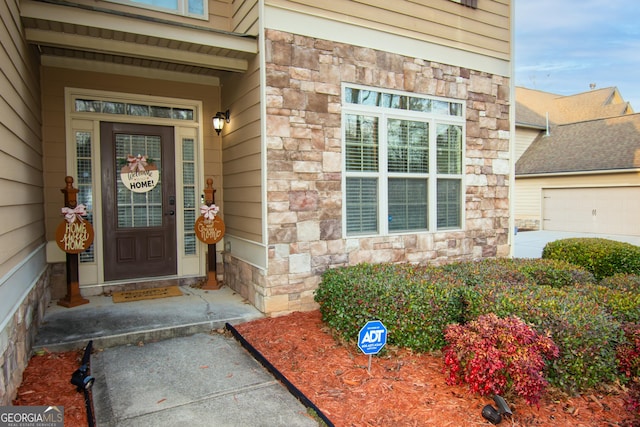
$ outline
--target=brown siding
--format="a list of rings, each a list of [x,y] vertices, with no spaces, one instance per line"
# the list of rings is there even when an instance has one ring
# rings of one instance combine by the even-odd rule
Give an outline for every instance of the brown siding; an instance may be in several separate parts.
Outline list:
[[[219,87],[206,85],[171,82],[133,77],[127,77],[91,72],[84,72],[60,68],[43,67],[43,94],[45,154],[45,175],[46,179],[45,194],[46,205],[47,239],[52,240],[55,234],[55,228],[60,221],[59,211],[63,201],[60,190],[64,185],[64,178],[66,174],[64,112],[64,88],[69,87],[121,92],[199,100],[203,102],[204,138],[204,176],[214,178],[214,188],[221,182],[221,167],[219,141],[214,135],[212,127],[208,125],[212,116],[220,109],[218,103],[220,92]],[[221,195],[217,193],[215,202],[222,201]]]
[[[266,0],[265,4],[290,10],[314,15],[338,21],[362,26],[373,29],[469,51],[505,60],[509,60],[510,50],[510,0],[482,0],[476,10],[448,0],[417,1],[413,0],[336,0],[319,2],[315,0]]]

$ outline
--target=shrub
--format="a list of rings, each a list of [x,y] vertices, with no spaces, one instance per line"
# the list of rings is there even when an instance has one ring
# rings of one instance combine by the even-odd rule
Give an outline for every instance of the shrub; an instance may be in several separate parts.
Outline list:
[[[618,277],[615,284],[610,283],[604,285],[605,281],[600,285],[592,285],[584,287],[581,291],[600,304],[619,322],[640,322],[640,287],[636,281],[627,282],[624,278],[629,277],[633,277],[637,278],[638,276],[623,275]],[[618,286],[621,284],[629,285],[627,289],[622,286]]]
[[[640,324],[636,323],[626,323],[623,328],[625,341],[618,346],[616,358],[618,363],[618,368],[625,377],[630,379],[635,378],[640,380]]]
[[[623,326],[625,341],[617,347],[617,356],[618,368],[625,378],[629,381],[626,402],[627,409],[636,421],[640,421],[640,324],[636,323],[628,323]]]
[[[454,276],[468,286],[475,286],[498,282],[513,285],[517,285],[527,281],[527,277],[518,267],[520,260],[515,260],[502,258],[500,259],[490,259],[472,262],[458,262],[442,266],[441,269],[445,272]]]
[[[473,262],[462,262],[449,264],[442,267],[443,271],[453,274],[460,280],[470,286],[499,282],[514,285],[518,285],[529,282],[544,286],[562,287],[567,286],[582,285],[596,282],[595,277],[588,271],[582,267],[561,260],[541,259],[506,259],[491,259]]]
[[[499,317],[516,316],[544,335],[549,335],[560,349],[560,356],[549,363],[547,380],[553,385],[567,392],[579,392],[617,379],[619,374],[616,368],[616,345],[623,340],[620,321],[631,318],[635,310],[624,301],[637,299],[638,292],[621,293],[618,301],[616,294],[603,285],[596,285],[592,275],[581,267],[554,260],[513,260],[498,259],[475,262],[464,262],[438,267],[421,267],[405,264],[360,265],[329,270],[325,272],[315,296],[324,320],[340,337],[351,341],[356,339],[359,331],[368,320],[378,319],[388,327],[388,344],[409,348],[419,351],[440,350],[446,343],[444,333],[446,326],[453,323],[463,324],[474,320],[483,315],[494,313]],[[613,278],[608,283],[619,292],[632,287],[634,278],[625,280]],[[598,296],[593,290],[600,290],[606,298]]]
[[[321,283],[315,294],[315,301],[319,303],[323,320],[345,340],[356,340],[360,329],[370,320],[375,319],[379,320],[388,328],[388,343],[421,351],[439,350],[444,344],[444,329],[446,325],[459,321],[463,309],[459,295],[461,284],[438,269],[421,267],[404,264],[400,265],[382,264],[361,264],[356,266],[332,269],[325,272]]]
[[[549,259],[562,260],[583,267],[589,271],[599,280],[618,273],[640,274],[640,247],[628,243],[599,238],[572,238],[558,240],[549,243],[543,248],[542,259]]]
[[[549,380],[551,384],[568,392],[576,392],[591,388],[602,383],[614,381],[617,376],[615,365],[615,346],[621,339],[620,324],[614,320],[610,314],[587,294],[573,288],[554,288],[529,284],[513,286],[497,283],[474,287],[473,293],[468,293],[473,299],[467,303],[469,317],[476,317],[493,312],[500,317],[517,316],[540,331],[548,333],[560,349],[560,357],[549,364]]]
[[[517,262],[518,269],[530,280],[541,286],[561,287],[572,286],[581,286],[597,282],[594,275],[583,267],[562,260],[546,259],[522,259]]]
[[[558,356],[559,350],[550,338],[540,335],[517,317],[498,318],[495,314],[487,314],[466,325],[451,325],[446,328],[445,369],[448,373],[447,382],[451,384],[467,383],[471,391],[482,395],[513,393],[523,398],[530,404],[536,404],[546,389],[547,381],[544,376],[545,362]]]

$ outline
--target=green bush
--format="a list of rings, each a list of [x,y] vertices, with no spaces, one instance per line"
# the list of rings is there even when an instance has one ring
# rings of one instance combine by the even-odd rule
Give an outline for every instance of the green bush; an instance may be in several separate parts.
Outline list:
[[[640,323],[640,276],[627,274],[618,274],[603,279],[598,286],[588,286],[582,291],[589,294],[595,300],[602,304],[611,315],[618,321],[622,323],[627,322],[631,322]]]
[[[546,285],[556,287],[582,285],[596,282],[595,277],[587,270],[579,266],[560,260],[538,259],[505,259],[491,259],[474,262],[464,262],[449,264],[442,267],[443,271],[453,274],[457,279],[462,281],[469,286],[498,282],[513,285],[519,285],[525,283],[534,283],[538,285]]]
[[[569,238],[548,243],[543,249],[542,258],[560,260],[581,266],[592,273],[599,280],[619,273],[640,274],[640,247],[628,243],[599,238]]]
[[[315,297],[325,322],[344,339],[354,341],[367,320],[378,319],[388,327],[388,343],[421,351],[439,350],[445,345],[444,331],[449,323],[465,324],[491,312],[502,318],[516,316],[535,327],[540,334],[549,334],[560,349],[560,356],[549,365],[549,382],[569,392],[578,392],[616,379],[615,347],[622,340],[621,321],[631,319],[638,311],[634,305],[638,294],[635,279],[612,278],[604,284],[597,284],[592,274],[584,268],[559,260],[536,260],[496,259],[452,264],[439,267],[421,267],[405,264],[360,265],[329,270],[325,272]]]
[[[589,296],[580,291],[581,287],[573,288],[566,287],[560,288],[527,284],[513,286],[500,283],[474,287],[473,300],[467,303],[468,315],[473,318],[495,312],[499,317],[516,316],[533,325],[542,333],[548,333],[560,349],[560,356],[549,365],[549,380],[551,384],[568,392],[582,391],[603,383],[613,381],[617,375],[615,368],[615,346],[621,339],[620,326],[607,311]]]
[[[427,351],[439,349],[445,344],[443,332],[446,325],[459,321],[462,314],[461,299],[458,294],[461,284],[440,270],[408,265],[372,264],[362,264],[357,266],[340,268],[328,270],[323,276],[322,282],[315,294],[315,299],[320,305],[320,310],[324,321],[344,339],[349,340],[357,339],[359,331],[369,320],[378,319],[388,328],[388,344],[401,346],[420,351]]]
[[[539,285],[555,287],[576,286],[581,286],[597,282],[594,275],[583,267],[562,260],[544,259],[520,259],[522,260],[511,260],[517,263],[519,270],[530,280]]]

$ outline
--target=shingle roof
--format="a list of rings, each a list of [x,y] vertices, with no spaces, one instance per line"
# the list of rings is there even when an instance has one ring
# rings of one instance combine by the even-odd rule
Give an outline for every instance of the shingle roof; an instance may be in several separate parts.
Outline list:
[[[548,137],[543,132],[537,137],[516,163],[516,175],[594,171],[640,168],[640,114],[632,114],[612,118],[593,120],[553,126]]]
[[[546,117],[548,113],[550,124],[564,124],[600,118],[613,117],[634,113],[629,103],[624,101],[615,87],[592,90],[578,94],[565,96],[516,86],[516,124],[522,126],[546,127]]]

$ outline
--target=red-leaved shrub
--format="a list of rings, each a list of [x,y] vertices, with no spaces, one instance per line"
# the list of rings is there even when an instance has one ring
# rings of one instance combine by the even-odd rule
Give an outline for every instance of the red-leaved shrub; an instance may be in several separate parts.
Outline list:
[[[636,420],[640,421],[640,324],[636,323],[626,323],[623,328],[626,341],[617,347],[616,358],[620,372],[624,374],[630,381],[628,385],[627,408]]]
[[[446,346],[444,350],[445,364],[444,371],[448,372],[447,383],[452,384],[467,383],[471,392],[483,395],[496,394],[503,395],[514,394],[523,398],[530,404],[537,404],[545,391],[548,384],[544,374],[546,361],[558,357],[559,349],[550,338],[539,334],[520,319],[514,316],[501,319],[494,314],[487,314],[465,325],[450,324],[445,331]]]
[[[626,323],[623,327],[626,342],[617,347],[616,356],[619,370],[628,378],[632,379],[640,377],[640,324],[636,323]]]

